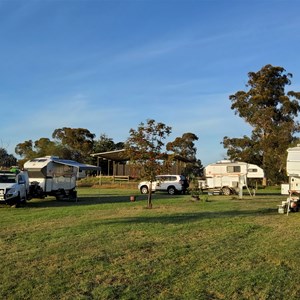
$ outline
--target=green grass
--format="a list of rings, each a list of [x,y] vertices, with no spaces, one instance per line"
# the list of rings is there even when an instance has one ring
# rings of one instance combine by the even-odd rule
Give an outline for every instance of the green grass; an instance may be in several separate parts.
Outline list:
[[[0,205],[0,250],[1,260],[0,291],[1,299],[300,299],[300,288],[297,281],[300,270],[300,260],[297,255],[300,244],[298,237],[300,213],[290,213],[289,216],[278,214],[277,207],[285,197],[271,191],[258,194],[254,197],[244,196],[242,200],[229,196],[209,196],[207,201],[192,202],[189,195],[170,196],[163,194],[153,194],[153,209],[146,209],[146,196],[138,195],[136,190],[80,188],[78,202],[57,201],[51,198],[42,200],[34,199],[28,202],[27,206],[16,209]],[[130,195],[137,195],[137,201],[129,202]]]

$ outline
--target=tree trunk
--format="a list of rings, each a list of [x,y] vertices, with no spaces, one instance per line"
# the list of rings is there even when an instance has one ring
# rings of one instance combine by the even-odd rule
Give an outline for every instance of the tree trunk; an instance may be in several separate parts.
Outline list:
[[[152,181],[150,181],[150,183],[148,193],[147,208],[152,208]]]

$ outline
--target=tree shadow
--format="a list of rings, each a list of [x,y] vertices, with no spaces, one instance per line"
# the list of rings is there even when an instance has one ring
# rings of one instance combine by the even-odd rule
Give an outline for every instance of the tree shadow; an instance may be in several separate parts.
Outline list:
[[[276,207],[275,209],[265,208],[267,209],[247,210],[231,210],[225,211],[209,212],[205,211],[193,213],[184,213],[168,215],[153,216],[131,217],[106,220],[102,220],[101,223],[110,225],[115,224],[136,224],[140,223],[159,224],[180,224],[192,222],[197,222],[202,219],[219,219],[231,217],[233,218],[248,217],[256,217],[270,215],[278,215]]]
[[[189,222],[199,221],[199,219],[218,219],[232,217],[232,218],[239,217],[250,217],[248,216],[256,217],[270,215],[278,215],[278,211],[276,207],[274,208],[258,208],[251,210],[252,209],[245,210],[241,209],[214,211],[205,211],[186,213],[180,213],[176,214],[172,213],[170,215],[152,215],[139,217],[117,218],[119,219],[101,221],[101,223],[110,224],[152,223],[173,224],[179,224]],[[146,209],[147,199],[148,195],[141,195],[135,196],[135,202],[130,201],[131,195],[102,194],[100,195],[80,195],[77,201],[61,200],[57,200],[53,197],[48,197],[44,199],[33,199],[29,201],[24,205],[21,205],[21,208],[28,209],[34,209],[51,208],[64,207],[83,206],[120,203],[126,204],[127,203],[144,202],[144,208]],[[153,212],[155,214],[155,210],[160,208],[160,203],[155,201],[170,199],[170,200],[183,197],[179,195],[155,194],[157,195],[153,195],[153,208],[148,212]],[[207,202],[215,202],[212,198]],[[188,196],[187,198],[183,201],[188,200]]]
[[[80,206],[84,206],[102,204],[124,203],[128,203],[133,201],[130,201],[130,195],[114,195],[110,194],[108,195],[101,195],[97,196],[93,195],[85,195],[81,196],[76,200],[57,200],[53,197],[48,197],[44,199],[39,199],[35,198],[29,201],[25,204],[21,204],[20,207],[27,208],[42,208],[59,207]],[[143,196],[136,196],[134,202],[145,201],[147,198]]]
[[[91,195],[83,194],[79,196],[77,200],[58,200],[54,197],[49,196],[43,199],[35,198],[28,200],[26,204],[21,204],[20,207],[23,208],[42,208],[57,207],[61,207],[91,205],[104,204],[123,203],[136,202],[147,201],[148,195],[134,195],[135,199],[136,200],[132,201],[131,200],[132,195],[129,194],[125,195],[111,193],[107,194],[101,194],[97,195],[95,194]],[[155,202],[156,200],[169,199],[176,199],[182,195],[173,195],[171,196],[167,194],[153,194],[152,198]]]

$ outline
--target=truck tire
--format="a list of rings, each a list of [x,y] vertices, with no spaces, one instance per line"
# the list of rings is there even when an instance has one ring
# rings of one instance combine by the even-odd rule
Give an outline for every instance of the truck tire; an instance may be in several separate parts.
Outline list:
[[[173,195],[176,194],[177,191],[175,187],[173,186],[169,186],[167,190],[167,191],[169,195]]]
[[[9,204],[11,207],[15,207],[15,208],[19,207],[21,202],[21,197],[19,192],[18,195],[18,196],[10,201]]]
[[[147,186],[142,186],[140,189],[141,194],[148,194],[148,190],[149,191]]]

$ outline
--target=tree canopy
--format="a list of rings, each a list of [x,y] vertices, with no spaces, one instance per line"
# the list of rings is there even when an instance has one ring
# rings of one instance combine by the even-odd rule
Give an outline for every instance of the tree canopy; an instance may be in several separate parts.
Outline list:
[[[188,161],[186,165],[185,171],[185,175],[189,175],[200,176],[202,175],[203,167],[200,160],[198,160],[196,156],[197,150],[197,149],[194,142],[198,140],[198,136],[193,133],[187,132],[189,133],[184,133],[181,137],[177,137],[174,141],[167,143],[166,148],[169,151],[173,152],[174,155],[177,156],[181,157]]]
[[[59,156],[61,158],[70,159],[75,160],[79,162],[91,162],[90,154],[93,152],[94,140],[95,135],[89,132],[89,130],[81,128],[76,128],[62,127],[64,128],[55,129],[52,135],[54,140],[50,140],[49,138],[41,138],[35,141],[29,140],[18,144],[15,148],[15,152],[23,158],[23,161],[37,157],[41,157],[49,155]]]
[[[0,148],[0,168],[9,168],[17,165],[17,160],[12,154],[8,154],[5,148]]]
[[[267,65],[257,72],[249,72],[248,75],[247,91],[239,91],[229,97],[232,104],[231,109],[248,123],[252,128],[252,133],[251,137],[234,138],[224,137],[223,142],[224,147],[228,149],[227,154],[232,159],[243,160],[247,162],[258,163],[265,171],[269,180],[275,183],[284,180],[285,174],[286,149],[298,139],[293,135],[300,131],[300,127],[296,119],[300,110],[299,99],[300,101],[300,93],[292,91],[285,92],[286,86],[291,84],[292,73],[286,73],[285,68],[269,65]]]
[[[63,147],[70,152],[71,159],[76,161],[83,162],[87,160],[89,156],[93,151],[94,142],[95,134],[91,133],[88,129],[80,128],[74,128],[65,127],[58,129],[54,130],[52,136],[55,140],[59,141],[62,146]]]

